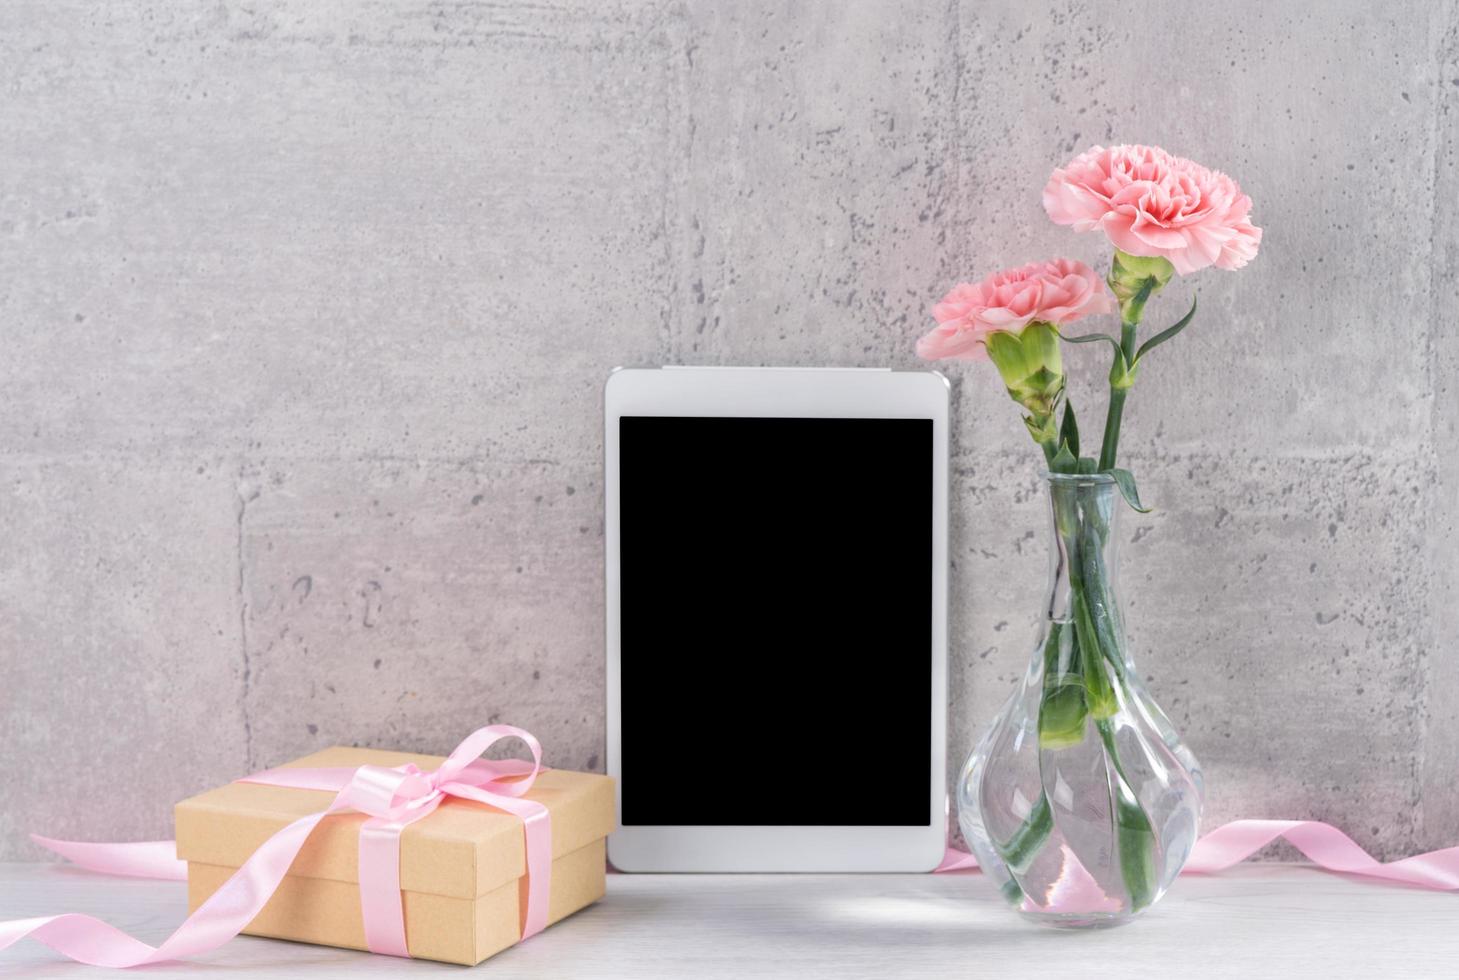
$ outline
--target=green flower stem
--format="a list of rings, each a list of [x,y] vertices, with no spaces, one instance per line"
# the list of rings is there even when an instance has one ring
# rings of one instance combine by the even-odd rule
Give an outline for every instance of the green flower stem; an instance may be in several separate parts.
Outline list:
[[[1080,667],[1086,686],[1089,711],[1102,742],[1110,775],[1110,799],[1121,871],[1133,909],[1143,908],[1153,901],[1157,887],[1154,833],[1150,821],[1127,778],[1120,760],[1112,717],[1119,711],[1124,670],[1122,647],[1115,633],[1107,570],[1103,565],[1098,547],[1107,532],[1102,514],[1085,507],[1070,527],[1062,520],[1059,525],[1069,559],[1069,574],[1076,638],[1081,649]]]
[[[1117,634],[1113,602],[1101,548],[1108,532],[1105,516],[1095,507],[1080,507],[1076,500],[1055,491],[1055,520],[1068,564],[1072,622],[1051,621],[1044,642],[1042,684],[1038,721],[1040,752],[1075,747],[1083,742],[1088,719],[1093,719],[1109,766],[1110,798],[1121,871],[1133,908],[1143,908],[1152,902],[1157,888],[1154,834],[1149,819],[1132,788],[1120,762],[1113,718],[1119,709],[1125,674],[1122,638]],[[1054,823],[1051,805],[1042,789],[1029,815],[1006,841],[994,844],[1012,874],[1024,874],[1046,844]],[[1004,889],[1011,902],[1022,898],[1015,879]],[[1061,662],[1061,640],[1068,639],[1068,662]]]
[[[1109,402],[1099,461],[1099,468],[1102,472],[1115,466],[1123,409],[1129,387],[1119,387],[1111,382]],[[1134,363],[1136,335],[1144,304],[1142,300],[1136,309],[1131,311],[1134,318],[1123,320],[1121,328],[1121,355],[1126,365]]]
[[[1123,409],[1127,390],[1134,382],[1138,364],[1136,333],[1148,300],[1162,289],[1174,275],[1174,266],[1164,257],[1137,257],[1116,249],[1106,281],[1119,304],[1122,322],[1120,350],[1116,355],[1110,373],[1111,395],[1098,466],[1101,471],[1113,468],[1115,464]]]
[[[1099,460],[1099,470],[1111,469],[1115,463],[1122,416],[1127,390],[1111,387],[1106,421]]]
[[[1040,441],[1039,444],[1045,456],[1047,464],[1052,467],[1057,451],[1057,447],[1054,440],[1048,440],[1046,441]]]
[[[1080,546],[1089,519],[1087,515],[1063,534],[1068,564],[1073,622],[1076,638],[1081,651],[1080,666],[1084,680],[1090,714],[1096,719],[1107,719],[1118,711],[1118,700],[1105,665],[1112,654],[1096,628],[1083,569],[1083,555],[1089,548]]]

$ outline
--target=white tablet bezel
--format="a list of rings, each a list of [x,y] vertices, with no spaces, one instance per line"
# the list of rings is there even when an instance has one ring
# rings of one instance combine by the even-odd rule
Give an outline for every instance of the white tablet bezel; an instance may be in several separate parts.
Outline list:
[[[839,806],[856,807],[858,794],[927,792],[930,818],[928,826],[620,826],[608,841],[609,860],[618,870],[640,872],[924,872],[936,866],[944,855],[947,812],[946,763],[947,681],[946,632],[949,386],[941,374],[870,369],[702,368],[617,369],[610,376],[604,389],[607,643],[607,762],[609,774],[619,781],[618,813],[621,817],[619,502],[619,419],[623,416],[869,418],[927,418],[933,421],[932,566],[932,669],[930,769],[923,772],[868,773],[865,787],[848,786]],[[726,792],[745,792],[754,779],[735,780],[732,760],[707,761],[699,773],[665,773],[665,779],[727,779]],[[874,718],[849,720],[842,743],[852,753],[863,738],[900,738],[899,733],[877,730]],[[749,758],[757,750],[747,744],[744,764],[816,765],[816,759],[797,757],[797,745],[782,746],[778,760]],[[775,800],[764,800],[767,819],[773,819]],[[908,759],[922,757],[916,746],[909,746]]]

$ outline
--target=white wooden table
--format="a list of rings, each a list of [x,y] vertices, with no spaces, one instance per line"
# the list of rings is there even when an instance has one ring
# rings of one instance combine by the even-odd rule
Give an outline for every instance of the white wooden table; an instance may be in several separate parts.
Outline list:
[[[992,888],[977,874],[871,876],[610,876],[607,898],[535,938],[482,964],[478,969],[491,978],[693,978],[817,977],[1054,978],[1238,978],[1459,977],[1459,896],[1351,879],[1289,865],[1248,865],[1217,876],[1182,878],[1156,909],[1125,927],[1088,933],[1060,932],[1028,924],[1006,909]],[[181,884],[103,877],[53,865],[0,864],[0,920],[71,910],[97,915],[152,943],[160,941],[183,916],[186,902]],[[316,978],[378,975],[446,977],[463,968],[241,936],[200,960],[142,971],[169,980],[189,978]],[[122,976],[69,963],[28,939],[0,954],[0,977]]]

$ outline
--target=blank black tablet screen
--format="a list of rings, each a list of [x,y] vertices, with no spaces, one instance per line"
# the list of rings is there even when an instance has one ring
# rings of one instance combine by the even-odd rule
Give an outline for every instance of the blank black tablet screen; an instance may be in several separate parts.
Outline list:
[[[928,825],[932,665],[933,432],[931,419],[823,419],[624,417],[620,419],[621,733],[622,820],[625,825]]]

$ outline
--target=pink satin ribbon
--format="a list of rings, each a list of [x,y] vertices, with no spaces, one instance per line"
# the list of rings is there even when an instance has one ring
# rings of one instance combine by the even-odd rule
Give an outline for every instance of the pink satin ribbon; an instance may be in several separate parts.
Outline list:
[[[271,837],[159,947],[150,946],[89,915],[67,914],[0,922],[0,951],[28,935],[71,959],[96,966],[123,968],[194,956],[219,947],[242,931],[273,895],[311,832],[325,816],[350,810],[370,816],[361,829],[359,847],[359,884],[367,947],[373,952],[408,957],[399,880],[399,837],[405,827],[434,811],[447,796],[469,800],[511,813],[523,819],[528,880],[521,939],[529,938],[546,926],[551,862],[550,818],[545,805],[523,798],[542,768],[540,742],[527,731],[503,724],[477,729],[461,743],[435,772],[424,772],[412,765],[390,768],[368,765],[355,768],[290,768],[270,770],[245,777],[245,782],[336,792],[326,810],[297,819]],[[104,844],[66,842],[33,836],[34,840],[88,869],[105,873],[185,880],[187,866],[175,857],[175,842]],[[494,743],[509,736],[523,740],[532,752],[532,763],[478,759]]]
[[[1312,821],[1248,819],[1230,822],[1212,831],[1197,841],[1181,874],[1200,874],[1217,872],[1234,866],[1280,838],[1285,838],[1319,867],[1331,871],[1390,880],[1435,890],[1459,890],[1459,847],[1450,847],[1386,863],[1378,861],[1344,833],[1329,824]],[[979,868],[975,857],[968,852],[949,847],[935,873]]]
[[[551,851],[545,807],[520,798],[540,770],[540,746],[530,734],[510,726],[490,726],[473,733],[435,773],[422,773],[414,767],[342,769],[278,769],[247,777],[246,781],[299,788],[338,791],[328,810],[299,819],[276,834],[160,946],[153,948],[89,916],[71,914],[0,922],[0,950],[29,935],[75,960],[97,966],[128,967],[199,954],[223,945],[247,925],[272,895],[312,828],[327,814],[355,809],[370,813],[382,839],[396,842],[393,852],[361,835],[361,894],[371,950],[406,955],[398,882],[398,830],[431,811],[446,795],[475,800],[523,816],[527,843],[528,895],[522,938],[535,934],[545,925]],[[1336,827],[1317,821],[1237,820],[1217,828],[1198,841],[1181,873],[1214,873],[1235,865],[1278,839],[1286,839],[1322,869],[1400,882],[1434,890],[1459,890],[1459,847],[1451,847],[1387,863],[1376,860]],[[89,869],[114,874],[185,880],[185,864],[173,857],[173,843],[93,844],[57,841],[33,835],[34,840]],[[509,736],[521,737],[533,750],[534,763],[472,761],[495,740]],[[934,873],[978,869],[974,856],[950,847]],[[508,776],[526,776],[518,782],[501,782]]]

